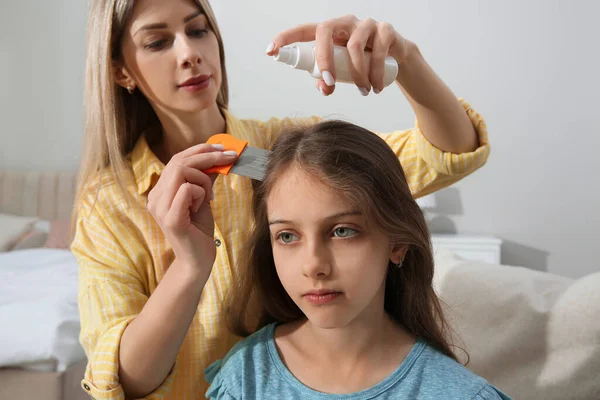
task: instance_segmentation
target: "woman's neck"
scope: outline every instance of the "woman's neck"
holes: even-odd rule
[[[182,115],[176,115],[169,113],[157,113],[163,130],[162,139],[153,150],[161,161],[166,164],[174,155],[194,145],[201,143],[205,143],[212,135],[226,132],[226,121],[217,104],[216,102],[212,106],[199,112]]]

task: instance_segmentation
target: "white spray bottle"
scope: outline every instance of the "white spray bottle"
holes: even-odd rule
[[[275,60],[289,65],[293,68],[308,71],[310,75],[317,79],[322,79],[321,71],[319,69],[316,61],[315,48],[311,47],[293,45],[291,46],[281,47],[277,56],[273,56]],[[343,46],[334,45],[334,56],[335,76],[337,82],[354,83],[350,71],[350,56],[347,48]],[[384,87],[386,87],[395,81],[398,73],[398,65],[396,61],[393,57],[389,56],[385,58],[384,71]],[[365,56],[368,64],[370,64],[371,56],[371,52],[365,50]]]

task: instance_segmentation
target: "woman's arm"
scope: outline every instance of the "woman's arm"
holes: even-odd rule
[[[88,364],[82,384],[91,397],[98,399],[129,398],[134,394],[136,398],[153,391],[168,392],[171,382],[165,379],[175,360],[160,354],[161,350],[151,344],[142,350],[129,342],[149,342],[149,335],[160,336],[166,334],[155,329],[152,325],[137,319],[143,311],[145,316],[152,312],[148,304],[148,280],[136,267],[122,244],[126,236],[128,248],[143,249],[143,245],[136,234],[125,224],[109,227],[99,215],[103,212],[98,201],[95,211],[88,216],[86,209],[78,213],[77,230],[71,249],[76,257],[79,265],[79,305],[81,325],[80,341],[87,355]],[[135,263],[151,262],[150,257],[140,252],[136,257]],[[147,328],[146,334],[136,335],[135,330],[142,330],[145,324]],[[167,313],[167,305],[162,312],[154,310],[159,315]],[[152,366],[147,366],[148,360],[155,360]],[[141,361],[135,364],[136,356]],[[117,235],[114,228],[122,234]],[[136,380],[142,374],[142,379]]]
[[[360,20],[352,14],[318,23],[303,24],[276,35],[266,54],[275,55],[280,47],[296,42],[315,41],[317,63],[325,79],[317,80],[317,86],[323,94],[328,95],[335,90],[335,70],[333,54],[333,45],[338,44],[347,46],[350,56],[349,68],[354,82],[365,96],[373,89],[374,93],[379,93],[383,88],[384,63],[387,56],[393,56],[400,66],[396,81],[410,103],[416,115],[422,132],[429,142],[442,151],[452,153],[462,153],[474,151],[480,144],[475,130],[464,109],[452,92],[436,74],[423,57],[416,45],[403,37],[388,22],[379,22],[369,18]],[[371,61],[368,69],[365,60],[365,50],[371,51]]]
[[[198,268],[184,265],[175,260],[171,265],[140,313],[127,327],[122,336],[119,351],[119,379],[128,398],[140,398],[152,392],[162,384],[175,363],[177,355],[194,317],[205,282]]]
[[[116,195],[105,187],[99,192],[92,185],[78,210],[76,232],[71,248],[79,263],[79,304],[81,320],[81,342],[89,359],[82,386],[96,399],[110,399],[120,397],[139,398],[155,392],[159,396],[169,391],[172,380],[168,375],[173,369],[178,353],[195,315],[203,288],[209,277],[214,259],[214,241],[211,229],[212,217],[209,204],[202,202],[199,209],[183,226],[195,225],[189,228],[189,243],[196,246],[196,259],[187,252],[188,258],[175,256],[175,260],[150,295],[151,286],[149,274],[153,274],[153,262],[146,240],[139,227],[128,216],[133,212],[147,212],[127,202],[115,200]],[[203,242],[208,242],[208,253],[202,251]],[[184,213],[189,213],[188,202],[184,202]],[[208,186],[202,193],[211,193],[212,189]],[[201,229],[206,229],[208,233],[196,234]],[[167,179],[171,184],[177,180]]]
[[[473,151],[479,147],[478,137],[472,123],[464,109],[450,89],[437,75],[426,61],[415,44],[400,37],[397,41],[404,43],[390,49],[390,54],[398,61],[399,71],[396,81],[413,108],[423,134],[431,144],[443,151],[459,154]]]

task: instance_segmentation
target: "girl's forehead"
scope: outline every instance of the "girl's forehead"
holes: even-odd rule
[[[323,181],[321,178],[308,172],[304,169],[295,165],[291,165],[283,170],[279,171],[268,196],[269,198],[276,197],[287,197],[292,196],[301,192],[305,194],[315,194],[323,192],[333,192]]]
[[[329,214],[332,212],[346,211],[354,208],[349,202],[340,192],[317,176],[304,171],[300,168],[291,167],[279,174],[266,200],[269,217],[273,214],[278,214],[295,215],[300,218],[310,212]]]

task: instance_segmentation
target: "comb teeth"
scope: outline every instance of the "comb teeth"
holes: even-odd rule
[[[252,179],[261,181],[264,179],[266,163],[270,152],[266,150],[253,147],[247,146],[238,158],[231,170],[232,173],[248,177]]]

